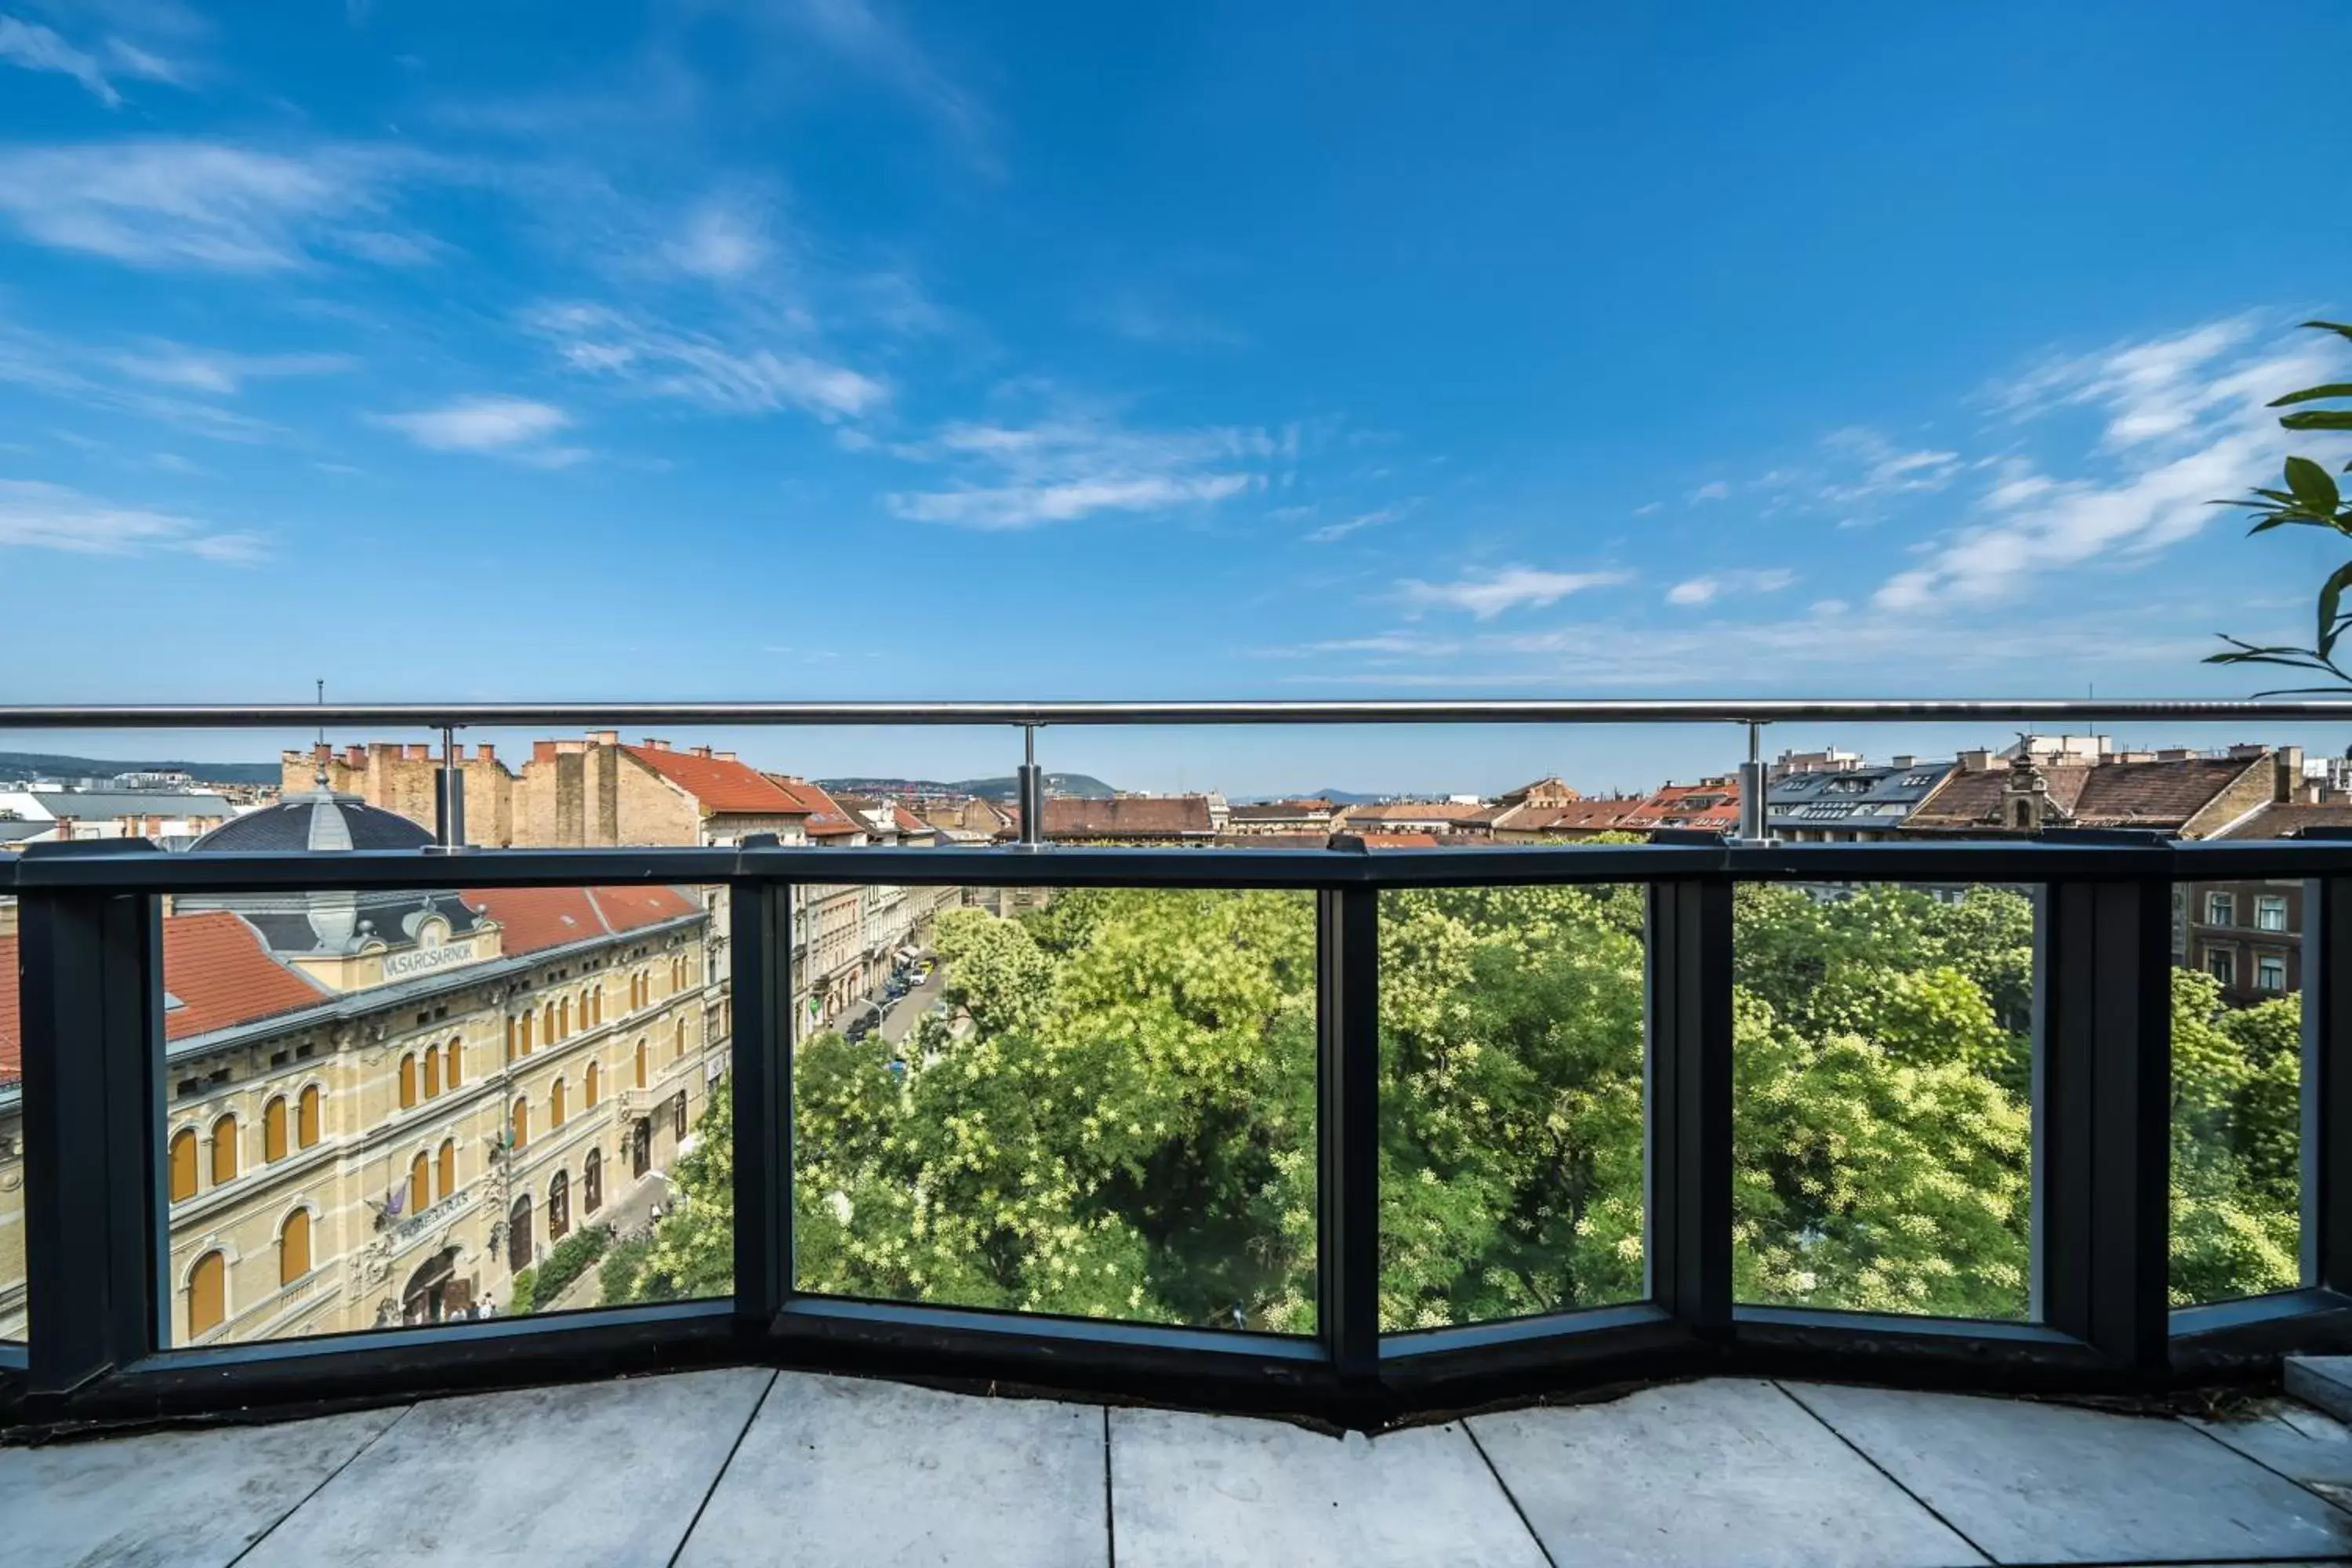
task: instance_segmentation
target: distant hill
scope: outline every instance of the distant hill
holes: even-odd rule
[[[221,763],[172,760],[107,760],[56,754],[0,752],[0,778],[38,777],[50,778],[109,777],[126,773],[182,773],[202,782],[248,784],[278,783],[282,773],[278,763]]]
[[[824,790],[855,795],[972,795],[998,802],[1010,802],[1016,796],[1016,781],[1010,775],[953,782],[872,776],[828,778],[816,781]],[[1047,794],[1088,798],[1109,798],[1119,793],[1112,786],[1091,775],[1048,772],[1045,776]]]

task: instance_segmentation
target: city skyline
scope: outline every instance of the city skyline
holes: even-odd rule
[[[0,10],[0,536],[20,651],[0,700],[887,700],[1448,696],[2231,696],[2267,682],[2199,664],[2214,634],[2298,636],[2327,542],[2295,530],[2253,542],[2210,501],[2265,479],[2291,446],[2261,405],[2345,368],[2297,320],[2342,310],[2343,218],[2306,196],[2328,178],[2331,13],[2225,16],[2186,5],[1871,16],[1869,29],[1711,8],[1700,18],[1521,16],[1473,33],[1398,11],[1195,12],[1184,23],[1047,5],[992,16],[848,0],[720,0],[478,18],[272,4],[211,17],[171,0],[17,1]],[[1045,732],[1040,761],[1139,790],[1490,792],[1551,773],[1591,790],[1650,788],[1737,763],[1738,731],[1641,728],[1564,734],[1520,730]],[[1013,732],[693,733],[782,772],[966,777],[1011,770]],[[0,748],[265,761],[303,735],[12,733]],[[1768,745],[1927,754],[2008,742],[2008,728],[1790,726]],[[2341,752],[2328,728],[2170,727],[2125,744],[2285,742]]]

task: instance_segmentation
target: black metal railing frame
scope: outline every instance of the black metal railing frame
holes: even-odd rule
[[[29,1344],[0,1348],[18,1421],[221,1412],[262,1404],[409,1399],[422,1393],[740,1360],[1301,1414],[1358,1427],[1553,1389],[1707,1371],[1780,1372],[1972,1386],[2109,1389],[2261,1372],[2283,1351],[2352,1345],[2352,842],[2066,841],[1765,846],[1714,842],[1414,850],[740,847],[178,856],[121,841],[44,847],[0,867],[0,889],[20,898]],[[172,893],[651,884],[728,886],[735,1123],[735,1289],[731,1299],[190,1349],[163,1348],[167,1285],[161,896]],[[1318,934],[1318,1314],[1312,1337],[1135,1324],[802,1294],[793,1287],[791,891],[815,884],[1289,889],[1315,895]],[[1732,1299],[1732,892],[1748,880],[2025,885],[2037,889],[2032,1321],[2006,1323],[1741,1305]],[[1646,1300],[1449,1329],[1382,1333],[1379,1315],[1379,899],[1382,890],[1433,886],[1638,882],[1646,887]],[[2169,922],[2174,884],[2260,878],[2305,879],[2303,1288],[2275,1296],[2168,1311]]]

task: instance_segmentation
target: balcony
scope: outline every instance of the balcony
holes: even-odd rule
[[[2287,1356],[2352,1350],[2352,842],[2163,842],[2124,833],[1975,842],[1776,844],[1675,832],[1643,843],[1412,849],[948,847],[905,853],[779,847],[188,856],[72,845],[0,864],[21,910],[29,1343],[0,1348],[8,1420],[27,1428],[348,1406],[310,1431],[119,1439],[0,1460],[0,1502],[66,1468],[152,1469],[136,1444],[206,1445],[230,1497],[244,1466],[277,1462],[282,1501],[221,1507],[222,1561],[267,1531],[249,1561],[433,1536],[478,1553],[518,1495],[613,1561],[730,1562],[800,1531],[813,1560],[878,1560],[945,1541],[962,1561],[1179,1561],[1218,1541],[1309,1562],[1350,1544],[1483,1562],[1821,1559],[1825,1537],[1860,1562],[2242,1560],[2352,1555],[2332,1487],[2352,1484],[2342,1431],[2295,1406],[2262,1406]],[[727,888],[732,1070],[711,1092],[730,1121],[704,1271],[607,1309],[184,1350],[162,1328],[199,1287],[163,1271],[162,900],[192,894],[582,888]],[[1118,959],[1066,988],[1080,1016],[1013,1091],[956,1100],[960,1043],[916,1062],[798,1032],[789,930],[794,888],[1034,888],[1039,952],[1117,913]],[[2273,1215],[2196,1211],[2261,1266],[2212,1289],[2180,1270],[2175,1206],[2195,1210],[2204,1155],[2179,1119],[2172,914],[2184,885],[2300,884],[2300,1037],[2271,1018],[2265,1066],[2294,1147],[2257,1149],[2294,1195]],[[940,1172],[992,1158],[991,1122],[1058,1098],[1105,1152],[1081,1181],[1058,1166],[969,1184],[844,1173],[806,1115],[886,1116],[929,1084],[949,1098]],[[1065,1187],[1129,1203],[1119,1218],[1034,1226],[1043,1261],[987,1278],[940,1268],[906,1237],[994,1224],[965,1257],[1000,1265],[1013,1210]],[[1958,1009],[1939,974],[1883,984],[1872,945],[1926,931],[1963,968],[1992,944],[2014,959]],[[1173,1152],[1147,1117],[1108,1125],[1098,1113],[1139,1060],[1189,1078],[1164,1110],[1200,1130]],[[1981,1191],[1903,1168],[1925,1104],[1969,1151]],[[1498,1226],[1476,1151],[1505,1138],[1548,1152]],[[66,1561],[76,1531],[139,1514],[131,1502],[42,1511]],[[1890,1066],[1878,1008],[1926,1020],[1927,1055]],[[1820,928],[1837,939],[1791,969],[1771,932]],[[1762,1138],[1832,1090],[1859,1109]],[[562,1490],[548,1477],[642,1472],[643,1487]],[[530,1224],[545,1184],[479,1206]],[[1786,1020],[1811,1006],[1832,1023],[1800,1052]],[[1154,988],[1183,998],[1173,1018],[1123,1012]],[[370,1291],[438,1319],[406,1279]],[[452,1466],[441,1434],[463,1430],[484,1458]],[[1521,1070],[1539,1049],[1559,1058],[1535,1095]],[[1598,1154],[1573,1134],[1603,1121],[1622,1138]],[[1000,1058],[1031,1036],[979,1020]]]

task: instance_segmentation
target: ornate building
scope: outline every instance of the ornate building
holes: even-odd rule
[[[709,1004],[709,913],[698,889],[636,888],[182,896],[164,911],[165,1178],[170,1209],[170,1345],[267,1339],[441,1321],[488,1303],[509,1306],[514,1275],[583,1223],[643,1225],[728,1053],[726,1005]],[[187,852],[419,847],[431,837],[415,821],[320,787],[227,824]],[[0,1205],[17,1202],[23,1137],[12,1084],[22,1043],[14,989],[0,996]],[[0,1220],[0,1338],[23,1333],[21,1230]],[[15,972],[15,938],[0,938],[0,963]]]

